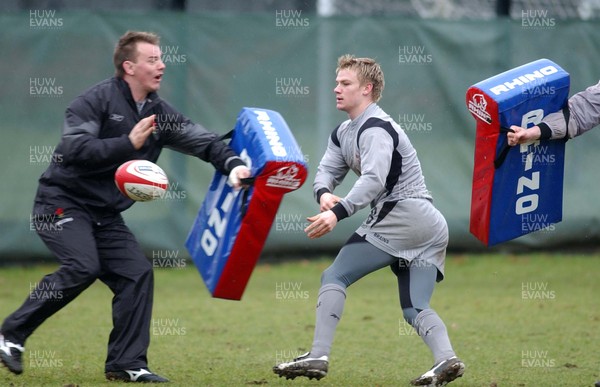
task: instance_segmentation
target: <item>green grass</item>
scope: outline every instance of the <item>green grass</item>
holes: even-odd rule
[[[344,315],[336,333],[328,376],[318,382],[299,378],[293,381],[278,378],[270,369],[277,362],[299,354],[311,345],[314,325],[314,310],[321,271],[329,264],[330,258],[276,264],[259,264],[241,302],[211,299],[192,263],[183,269],[156,269],[152,340],[149,352],[150,368],[170,378],[173,386],[237,386],[260,385],[285,386],[403,386],[431,366],[432,358],[427,348],[402,320],[394,278],[388,268],[374,273],[350,287]],[[455,350],[467,365],[466,375],[451,385],[458,386],[590,386],[600,378],[600,255],[452,255],[447,260],[447,279],[437,286],[432,304],[445,321]],[[70,384],[82,386],[119,385],[103,381],[103,369],[108,335],[111,328],[110,305],[111,293],[98,281],[73,302],[42,325],[28,340],[24,359],[25,373],[14,377],[5,369],[0,369],[0,385],[25,386],[62,386]],[[2,318],[19,306],[33,284],[56,267],[45,266],[29,268],[5,268],[0,270],[0,314]],[[293,289],[295,299],[276,292],[280,287]]]

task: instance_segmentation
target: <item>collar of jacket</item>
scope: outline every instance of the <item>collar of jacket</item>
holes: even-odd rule
[[[123,78],[119,77],[113,77],[116,81],[117,86],[122,94],[123,94],[126,100],[131,107],[136,113],[138,112],[136,103],[133,97],[129,86],[127,82]],[[159,95],[155,92],[151,92],[146,96],[147,101],[145,106],[143,110],[146,110],[150,105],[154,105],[159,99]]]

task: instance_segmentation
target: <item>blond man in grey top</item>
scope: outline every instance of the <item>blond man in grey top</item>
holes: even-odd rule
[[[400,302],[404,317],[415,329],[433,353],[434,367],[412,381],[413,385],[443,385],[463,375],[465,366],[457,357],[450,343],[445,325],[429,303],[436,281],[443,280],[445,255],[448,242],[447,224],[443,216],[433,205],[432,198],[426,187],[417,154],[404,131],[377,105],[384,87],[384,76],[379,64],[372,59],[343,55],[338,61],[335,92],[337,109],[346,112],[349,118],[338,126],[329,137],[326,151],[320,162],[313,185],[315,197],[320,207],[320,212],[308,218],[310,224],[305,230],[309,238],[314,239],[327,234],[341,221],[367,206],[371,205],[371,212],[342,248],[332,265],[323,272],[317,305],[315,330],[313,344],[309,352],[289,362],[277,365],[272,369],[276,374],[290,378],[301,376],[320,379],[327,374],[329,356],[336,327],[341,318],[346,296],[346,288],[369,273],[389,265],[397,278]],[[333,192],[351,169],[358,177],[349,192],[341,198]]]

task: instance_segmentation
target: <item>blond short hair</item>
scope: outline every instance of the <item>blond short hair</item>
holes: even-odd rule
[[[126,61],[131,61],[135,62],[137,58],[137,42],[144,42],[159,46],[160,40],[159,36],[150,32],[128,31],[123,35],[121,36],[115,48],[113,59],[117,77],[123,77],[124,75],[123,63]]]
[[[368,58],[357,58],[353,55],[347,54],[338,58],[338,65],[336,70],[336,74],[343,69],[351,69],[356,72],[359,82],[363,85],[368,83],[372,83],[372,99],[375,103],[380,100],[385,84],[383,73],[379,64],[374,59]]]

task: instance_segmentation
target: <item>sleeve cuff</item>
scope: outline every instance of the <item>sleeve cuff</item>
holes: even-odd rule
[[[226,161],[226,168],[229,172],[230,173],[235,167],[240,166],[246,166],[246,164],[238,157],[233,157]]]
[[[322,189],[317,190],[316,195],[316,200],[318,204],[320,204],[320,200],[321,196],[325,193],[330,193],[329,189],[325,188],[320,188]]]
[[[551,139],[552,135],[552,131],[548,125],[546,123],[542,122],[541,123],[537,125],[539,127],[540,131],[540,140],[547,140]]]
[[[343,207],[341,203],[337,203],[334,207],[331,208],[331,210],[336,216],[338,221],[348,217],[349,215],[345,208]]]

